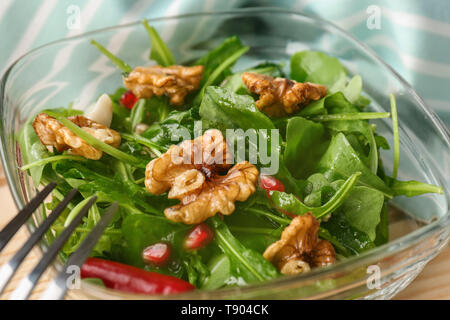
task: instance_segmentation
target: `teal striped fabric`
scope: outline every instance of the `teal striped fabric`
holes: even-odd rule
[[[60,38],[76,35],[91,30],[138,20],[144,17],[153,17],[170,16],[192,12],[225,10],[245,6],[275,6],[319,16],[329,20],[343,28],[368,45],[413,85],[428,105],[438,113],[446,125],[450,126],[450,1],[446,0],[319,0],[280,0],[276,1],[228,0],[124,0],[2,0],[0,6],[0,72],[3,73],[10,64],[21,55],[38,46]]]

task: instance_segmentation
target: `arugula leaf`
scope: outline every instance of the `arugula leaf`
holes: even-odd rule
[[[213,72],[218,69],[221,64],[228,58],[240,50],[244,48],[240,40],[237,36],[233,36],[226,39],[217,47],[213,49],[206,54],[195,62],[194,65],[202,65],[205,67],[200,85],[202,88],[206,82],[210,77]],[[223,81],[225,72],[223,72],[220,76],[215,78],[215,83],[210,83],[213,85],[217,84]]]
[[[380,216],[380,222],[377,227],[376,230],[376,236],[374,242],[375,245],[378,246],[382,245],[388,242],[389,240],[389,218],[388,205],[386,201],[385,200]]]
[[[299,113],[297,115],[304,117],[310,117],[314,116],[327,114],[327,111],[325,107],[325,101],[327,97],[327,96],[315,101],[314,101],[310,103],[305,107],[301,109]]]
[[[328,170],[331,180],[346,179],[354,173],[357,172],[361,172],[361,176],[359,177],[358,184],[370,187],[379,190],[388,198],[392,198],[393,192],[385,183],[384,181],[370,171],[362,162],[356,153],[343,133],[338,133],[333,137],[327,150],[318,163],[318,168],[324,172]]]
[[[311,120],[319,122],[336,121],[346,121],[353,120],[351,121],[360,120],[381,119],[390,117],[390,113],[386,112],[362,112],[358,113],[345,113],[337,114],[317,115],[308,118]]]
[[[282,156],[280,156],[279,166],[279,170],[278,171],[275,175],[276,178],[283,182],[283,183],[285,187],[285,191],[291,193],[298,195],[302,195],[304,180],[301,180],[294,178],[288,169]]]
[[[90,232],[95,224],[92,217],[94,209],[98,214],[99,217],[101,215],[100,211],[95,204],[89,211],[88,217],[83,220],[81,226],[77,227],[67,241],[62,250],[62,254],[66,257],[76,251],[85,238]],[[111,223],[105,230],[97,243],[91,253],[92,256],[111,258],[111,253],[116,246],[120,246],[121,238],[121,230],[117,228]],[[57,221],[51,228],[57,237],[65,228],[60,216]],[[121,214],[117,214],[116,217],[120,215]]]
[[[146,107],[147,105],[147,113],[149,120],[150,118],[150,123],[158,122],[162,122],[163,121],[170,115],[171,109],[171,108],[168,97],[164,96],[159,97],[157,96],[153,96],[150,100],[149,98]]]
[[[246,247],[257,252],[261,254],[265,251],[268,246],[273,243],[280,239],[281,235],[281,230],[270,228],[262,228],[254,227],[254,228],[235,226],[231,225],[229,228],[240,242]],[[270,230],[272,234],[268,234]]]
[[[306,188],[305,192],[308,194],[311,194],[315,192],[320,191],[325,187],[330,185],[330,183],[323,174],[319,173],[316,173],[310,176],[309,176],[307,180],[309,183]]]
[[[118,171],[114,163],[106,165],[107,164],[97,163],[99,161],[88,161],[86,165],[76,162],[68,160],[63,160],[55,164],[55,171],[65,179],[72,187],[77,188],[85,198],[95,194],[98,196],[98,203],[106,202],[110,203],[117,201],[121,207],[132,213],[142,213],[141,209],[147,213],[162,216],[162,208],[174,201],[170,201],[164,196],[156,196],[152,195],[142,188],[138,186],[129,178],[119,174],[116,179],[111,177],[113,171]],[[101,169],[109,171],[102,173]],[[148,204],[153,200],[153,205]]]
[[[277,163],[280,171],[283,166],[280,154],[281,139],[275,127],[271,120],[263,113],[259,111],[251,97],[246,95],[240,95],[220,87],[208,87],[204,98],[199,109],[199,113],[204,125],[210,128],[216,128],[222,131],[226,137],[233,153],[236,162],[244,161],[244,157],[251,162],[263,167],[271,166],[270,169],[272,175],[276,170]],[[233,128],[238,130],[228,130]]]
[[[388,177],[384,177],[389,183],[389,184],[395,196],[403,196],[412,197],[428,193],[436,193],[443,194],[443,189],[442,187],[429,184],[417,181],[412,180],[408,181],[401,181],[396,179],[392,179]]]
[[[81,210],[93,197],[92,195],[91,197],[87,198],[80,202],[71,210],[66,219],[64,223],[64,227],[67,227],[78,214]]]
[[[142,259],[142,252],[144,248],[155,243],[163,241],[170,243],[175,248],[179,247],[184,234],[188,231],[190,227],[182,224],[174,223],[163,217],[159,217],[147,215],[130,215],[125,218],[122,223],[122,234],[125,241],[125,245],[122,251],[122,258],[124,262],[139,267],[143,267],[144,263]]]
[[[227,255],[221,254],[214,257],[209,261],[207,266],[209,270],[209,276],[205,277],[200,285],[201,289],[206,290],[212,290],[220,288],[224,286],[229,280],[231,276],[231,272],[230,267],[231,269],[230,261]]]
[[[91,44],[95,46],[100,52],[110,59],[111,63],[112,62],[120,69],[126,74],[130,73],[133,69],[125,62],[113,54],[104,47],[101,44],[94,40],[91,40]]]
[[[327,221],[321,223],[321,228],[328,231],[334,238],[338,240],[340,244],[353,254],[358,254],[376,247],[375,244],[371,241],[368,235],[358,230],[350,225],[345,217],[341,214],[335,214]]]
[[[287,225],[290,223],[290,219],[286,218],[286,216],[285,215],[281,216],[281,214],[276,214],[273,212],[266,209],[274,206],[265,204],[266,208],[262,209],[256,206],[254,206],[250,208],[245,209],[245,212],[247,212],[265,217],[269,219],[269,221],[280,224],[281,225]]]
[[[239,280],[246,284],[268,280],[272,279],[278,276],[278,272],[273,265],[260,254],[243,246],[230,232],[226,224],[217,217],[213,217],[209,221],[215,232],[215,240],[224,253],[228,256],[231,266],[235,273],[239,275],[240,279]]]
[[[175,64],[175,60],[171,51],[170,50],[161,38],[157,32],[155,28],[149,25],[147,20],[143,19],[142,23],[144,26],[149,36],[151,44],[151,50],[149,58],[155,61],[160,65],[166,67],[170,66]]]
[[[294,54],[291,58],[291,63],[290,67],[291,73],[290,75],[293,80],[300,82],[309,82],[318,83],[327,86],[330,93],[333,93],[343,89],[346,83],[347,72],[340,62],[336,58],[328,56],[328,55],[322,52],[314,51],[302,51]]]
[[[235,211],[232,215],[224,217],[224,221],[235,237],[246,247],[262,254],[269,245],[279,239],[281,234],[279,229],[273,229],[274,227],[278,228],[278,223],[271,222],[266,217],[256,213],[252,210],[256,209],[253,203],[237,203]],[[264,191],[264,201],[268,200],[266,193]],[[252,202],[258,199],[251,199],[250,202]]]
[[[375,240],[377,226],[380,222],[380,213],[382,210],[384,203],[384,196],[381,192],[374,189],[362,186],[355,186],[338,210],[340,214],[344,215],[347,221],[351,226],[368,235],[371,241]]]
[[[322,173],[317,173],[312,175],[306,180],[307,184],[304,190],[305,195],[303,201],[305,205],[312,207],[319,207],[329,201],[332,197],[345,182],[344,180],[337,180],[333,182],[329,182]]]
[[[116,104],[120,104],[120,100],[124,93],[125,93],[129,90],[123,87],[118,87],[114,92],[114,93],[109,94],[110,99]],[[130,110],[122,106],[121,108],[123,111],[127,111],[129,113]]]
[[[400,151],[399,138],[398,120],[397,111],[397,107],[395,97],[392,93],[390,96],[390,100],[392,117],[393,128],[394,150],[394,158],[393,169],[392,178],[396,180],[397,177],[399,162]]]
[[[120,104],[120,99],[123,94],[127,91],[125,88],[118,88],[115,93],[109,95],[113,103],[113,116],[110,128],[111,127],[118,131],[132,132],[130,117],[131,111]]]
[[[213,125],[219,128],[240,128],[244,130],[251,129],[275,129],[275,127],[270,119],[266,115],[259,111],[253,99],[249,96],[236,94],[224,88],[211,86],[206,89],[204,97],[200,106],[199,112],[202,119],[208,121]]]
[[[225,70],[229,69],[241,56],[249,50],[249,47],[243,47],[224,60],[210,75],[206,80],[201,89],[200,92],[196,98],[197,102],[201,100],[207,87],[219,83],[218,79],[220,79]]]
[[[309,194],[305,197],[303,201],[306,206],[313,207],[318,207],[322,205],[322,190],[320,191],[316,191]]]
[[[287,121],[286,136],[286,143],[284,155],[284,162],[289,170],[295,178],[304,178],[313,172],[317,160],[325,151],[328,145],[328,140],[325,136],[325,130],[323,125],[305,119],[301,117],[292,117]]]
[[[29,170],[34,184],[37,188],[39,186],[41,179],[45,163],[39,163],[49,157],[49,153],[45,147],[43,146],[35,132],[32,125],[32,119],[30,119],[23,127],[19,132],[17,136],[17,140],[19,144],[22,157],[25,165],[34,164],[38,163],[38,166],[32,166],[27,168],[26,166],[22,167]]]
[[[202,261],[202,257],[196,252],[186,253],[183,255],[182,262],[186,271],[189,282],[196,287],[200,287],[204,283],[206,278],[211,274],[208,268]]]
[[[346,246],[342,245],[340,241],[327,230],[321,227],[319,229],[319,238],[329,241],[333,246],[337,252],[345,257],[348,257],[352,255],[352,252],[348,250]]]
[[[162,151],[166,151],[167,149],[163,146],[161,146],[151,140],[136,134],[128,134],[122,133],[121,136],[125,139],[129,141],[134,141],[134,142],[147,147],[148,148],[159,158],[162,154],[161,150]]]
[[[147,100],[145,99],[140,99],[132,109],[130,114],[131,128],[133,130],[135,129],[137,125],[143,122],[146,116],[145,114],[146,110],[146,104]]]
[[[193,110],[191,109],[187,111],[171,111],[163,121],[153,123],[141,136],[150,141],[150,145],[147,141],[140,139],[136,139],[137,142],[152,148],[154,148],[164,152],[168,150],[171,145],[180,142],[182,137],[178,136],[180,130],[186,131],[190,133],[191,137],[194,135],[194,130],[193,126],[195,120],[193,116]]]
[[[350,192],[356,183],[361,173],[353,173],[347,180],[337,192],[333,196],[327,203],[322,206],[318,207],[309,207],[304,204],[294,195],[283,192],[277,191],[271,191],[270,196],[275,206],[290,213],[298,215],[302,215],[310,211],[316,218],[318,218],[325,216],[328,214],[333,212],[342,205],[345,199],[349,196]]]
[[[309,118],[311,120],[321,122],[328,128],[338,132],[355,133],[357,132],[363,135],[369,145],[369,165],[373,173],[377,173],[378,161],[379,163],[377,146],[372,127],[364,119],[375,119],[388,117],[390,113],[361,113],[357,107],[353,105],[347,100],[342,92],[329,95],[321,99],[310,104],[299,112],[298,115]]]
[[[133,108],[130,115],[131,127],[133,130],[138,124],[142,123],[151,124],[156,122],[160,122],[166,119],[170,115],[171,110],[168,98],[164,96],[158,97],[159,96],[154,96],[148,99],[140,99]]]
[[[369,154],[369,166],[372,173],[376,174],[378,165],[378,151],[372,128],[367,121],[358,120],[344,121],[339,120],[335,121],[328,121],[324,124],[327,128],[338,131],[349,133],[349,132],[353,133],[357,132],[363,135],[366,139],[370,147]],[[354,113],[355,115],[358,113],[358,109],[352,105],[344,96],[340,91],[326,98],[325,102],[325,106],[329,114],[332,115],[338,116],[342,114]]]
[[[374,132],[374,137],[376,142],[377,148],[380,148],[385,150],[389,150],[390,148],[390,147],[386,139],[386,138],[375,133]],[[381,160],[380,161],[381,163]]]
[[[20,169],[22,171],[37,167],[42,167],[49,163],[50,163],[62,160],[70,160],[79,161],[83,162],[87,160],[86,158],[79,156],[75,155],[63,154],[64,155],[49,156],[45,158],[38,160],[35,161],[22,166]]]

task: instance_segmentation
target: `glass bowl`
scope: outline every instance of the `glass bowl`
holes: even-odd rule
[[[415,179],[444,187],[444,195],[430,194],[412,198],[398,197],[392,205],[402,210],[391,210],[391,241],[387,244],[353,258],[299,276],[285,277],[257,285],[206,292],[198,291],[169,297],[173,299],[274,299],[324,298],[345,299],[364,298],[369,299],[390,298],[408,285],[431,259],[446,245],[449,239],[450,144],[449,134],[434,113],[424,103],[408,83],[364,45],[331,23],[298,13],[270,8],[263,8],[214,13],[203,13],[153,19],[149,21],[167,42],[178,62],[192,61],[230,36],[237,35],[252,49],[234,68],[239,69],[267,60],[288,61],[290,55],[304,49],[320,50],[338,58],[348,69],[349,75],[360,74],[365,81],[364,92],[372,100],[371,111],[390,111],[388,94],[395,93],[399,110],[401,155],[399,178],[403,180]],[[121,83],[120,71],[88,43],[90,39],[96,39],[133,66],[148,64],[149,40],[144,28],[139,22],[93,32],[80,36],[51,43],[35,50],[22,57],[11,66],[2,79],[0,108],[1,126],[1,156],[12,195],[18,208],[22,208],[36,191],[27,175],[23,175],[18,168],[21,162],[20,150],[17,146],[15,134],[28,118],[42,109],[66,106],[72,101],[76,108],[84,108],[103,92],[112,93]],[[113,299],[159,299],[168,297],[127,294],[82,282],[81,289],[69,291],[69,297]],[[389,118],[375,122],[380,133],[392,143],[392,125]],[[392,168],[393,151],[382,151],[382,159],[389,174]],[[42,216],[39,211],[28,225],[31,231]],[[62,262],[56,261],[53,267],[60,268]]]

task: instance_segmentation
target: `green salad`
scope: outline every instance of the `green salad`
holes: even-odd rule
[[[391,112],[370,112],[370,100],[362,94],[362,78],[357,75],[350,78],[344,66],[335,58],[318,51],[303,51],[293,54],[289,62],[265,61],[244,70],[233,67],[250,49],[236,36],[228,38],[196,61],[175,61],[174,55],[155,30],[144,21],[151,43],[149,67],[130,66],[92,39],[92,44],[118,66],[117,77],[123,77],[124,86],[111,93],[103,95],[84,112],[68,107],[45,110],[28,121],[17,135],[23,162],[21,170],[29,173],[35,186],[56,182],[51,201],[42,209],[47,215],[73,187],[80,191],[47,234],[49,241],[57,237],[91,198],[97,196],[96,202],[63,248],[63,260],[72,254],[111,204],[117,201],[119,209],[92,252],[82,271],[83,278],[98,278],[108,287],[139,293],[164,294],[195,290],[211,290],[233,286],[242,286],[307,272],[311,269],[328,266],[389,242],[389,201],[398,195],[410,197],[428,193],[442,193],[442,188],[416,181],[397,180],[399,161],[399,134],[395,99],[391,94]],[[394,143],[390,146],[385,138],[378,134],[373,119],[392,118]],[[394,151],[393,173],[387,176],[380,156],[380,149]],[[159,283],[157,287],[124,284],[122,274]]]

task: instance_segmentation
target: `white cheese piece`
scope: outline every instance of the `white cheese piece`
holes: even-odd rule
[[[86,117],[94,121],[104,125],[110,127],[112,119],[113,113],[113,107],[112,102],[108,94],[104,94],[96,101],[94,108],[90,112],[86,114]]]

